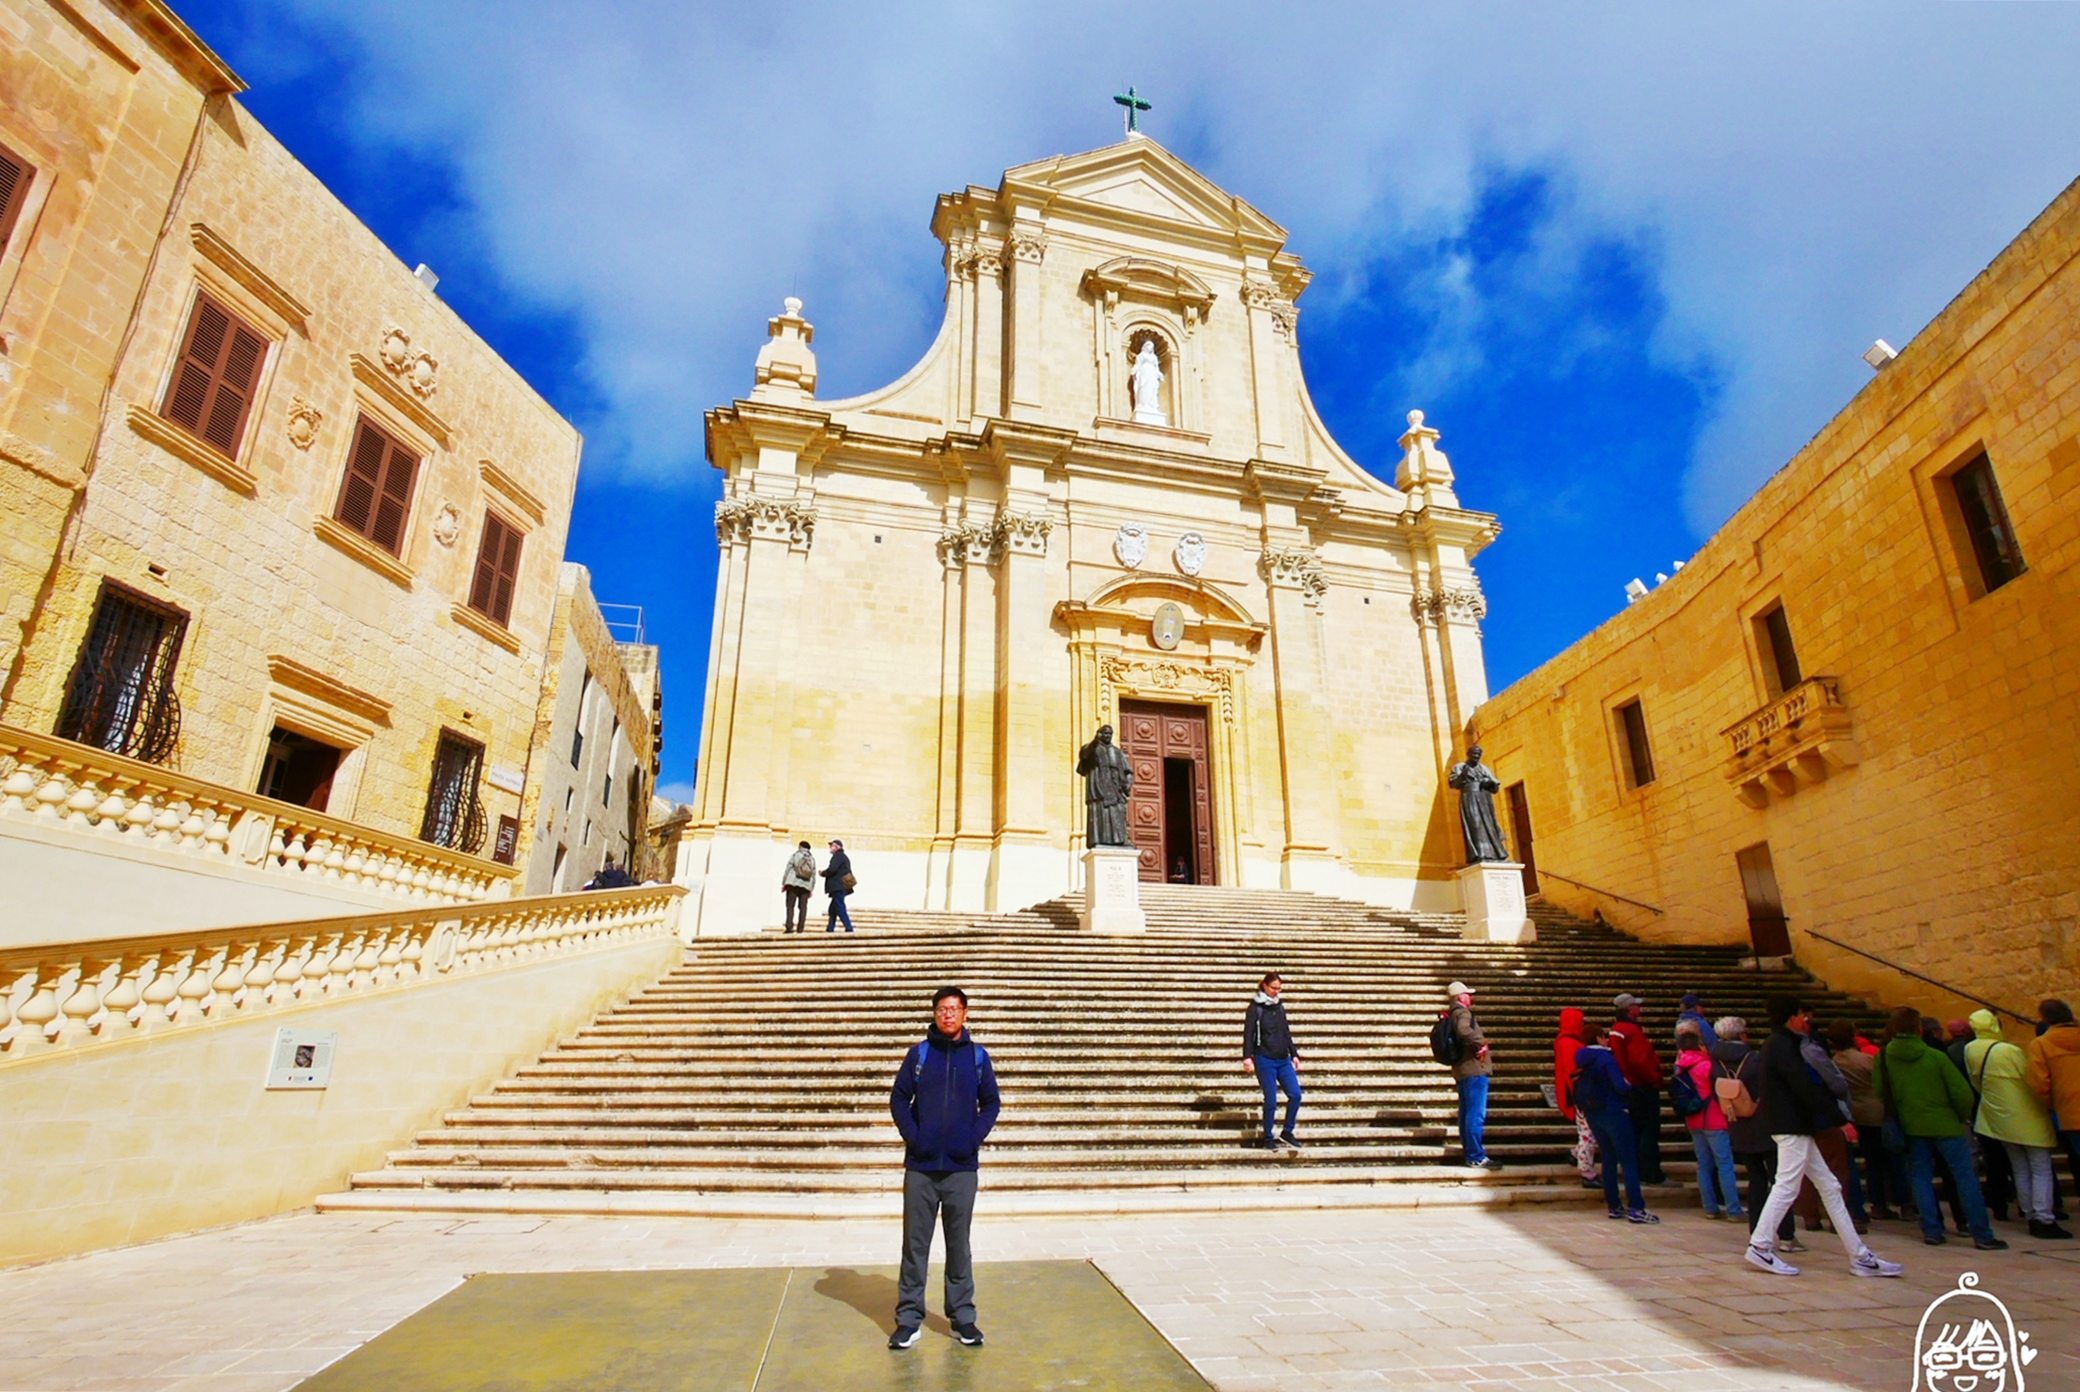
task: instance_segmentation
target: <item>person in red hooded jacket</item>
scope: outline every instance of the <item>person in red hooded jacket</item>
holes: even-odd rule
[[[1578,1140],[1571,1153],[1580,1173],[1584,1188],[1601,1188],[1601,1174],[1597,1153],[1597,1145],[1586,1116],[1575,1107],[1571,1095],[1571,1083],[1578,1051],[1589,1041],[1584,1011],[1573,1008],[1562,1009],[1559,1018],[1559,1027],[1554,1046],[1556,1103],[1562,1114],[1576,1124]]]

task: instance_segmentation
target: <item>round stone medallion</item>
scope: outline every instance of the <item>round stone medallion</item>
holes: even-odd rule
[[[1156,649],[1168,652],[1177,648],[1183,636],[1185,623],[1181,608],[1175,602],[1164,602],[1154,613],[1151,623],[1151,640]]]

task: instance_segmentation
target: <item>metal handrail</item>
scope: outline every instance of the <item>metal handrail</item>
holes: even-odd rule
[[[1657,907],[1597,887],[1539,867],[1535,873],[1542,877],[1549,877],[1602,896],[1645,909],[1659,916],[1665,916],[1665,911]]]
[[[1963,999],[1971,1001],[1988,1009],[2033,1026],[2037,1023],[2035,1019],[1966,992],[1948,984],[1816,931],[1808,929],[1803,931],[1809,936],[1851,952]]]

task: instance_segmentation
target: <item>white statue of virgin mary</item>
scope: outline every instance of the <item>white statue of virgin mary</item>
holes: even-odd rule
[[[1165,426],[1169,423],[1162,404],[1161,387],[1164,377],[1153,340],[1144,338],[1131,367],[1130,381],[1133,403],[1133,418],[1134,422]]]

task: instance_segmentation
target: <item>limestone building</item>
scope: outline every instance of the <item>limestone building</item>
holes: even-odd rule
[[[859,871],[861,904],[970,910],[1015,908],[1070,890],[1077,876],[1084,817],[1074,753],[1102,721],[1115,725],[1138,770],[1130,820],[1145,879],[1324,890],[1397,906],[1453,907],[1456,854],[1438,788],[1462,722],[1486,695],[1472,558],[1497,532],[1493,518],[1460,507],[1437,433],[1412,416],[1394,486],[1377,479],[1334,442],[1310,403],[1297,352],[1297,301],[1310,279],[1279,226],[1142,135],[1103,150],[1035,162],[938,200],[931,227],[945,248],[945,322],[923,359],[892,386],[847,401],[817,401],[813,331],[793,301],[771,322],[749,397],[707,414],[707,455],[728,480],[716,517],[721,556],[695,804],[681,844],[681,878],[702,884],[699,932],[745,932],[777,918],[780,863],[795,840],[843,837]]]
[[[522,821],[533,828],[522,886],[526,894],[558,893],[583,887],[610,856],[624,869],[645,859],[649,802],[656,774],[656,748],[661,736],[662,699],[656,646],[616,641],[591,590],[589,572],[581,564],[563,563],[532,750],[529,757]]]
[[[197,838],[253,867],[337,854],[328,883],[353,885],[366,864],[504,890],[525,850],[520,810],[581,442],[574,430],[232,98],[242,84],[161,3],[0,0],[10,31],[0,50],[0,229],[0,498],[7,506],[1,555],[0,720],[10,730],[7,769],[77,813],[78,829],[111,817],[150,839],[192,815],[205,818]],[[52,737],[97,751],[98,761],[69,766],[37,742]],[[428,842],[453,858],[403,868]]]
[[[2080,937],[2080,575],[2080,183],[2068,189],[1665,583],[1478,710],[1474,727],[1511,794],[1514,847],[1548,897],[1658,941],[1749,942],[1762,955],[1790,953],[1834,986],[1963,1013],[1930,979],[2028,1014],[2043,995],[2071,995]]]

